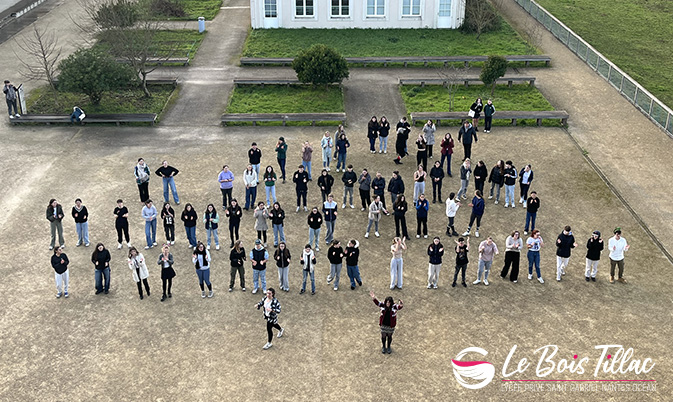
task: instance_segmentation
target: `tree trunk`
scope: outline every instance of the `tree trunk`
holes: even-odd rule
[[[494,81],[491,86],[491,97],[495,96],[494,95],[494,91],[496,86],[496,82],[498,81]]]
[[[149,91],[147,87],[147,72],[143,70],[142,72],[141,70],[142,80],[142,88],[144,93],[147,98],[151,97],[151,93]]]

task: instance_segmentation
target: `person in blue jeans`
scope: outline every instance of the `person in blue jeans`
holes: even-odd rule
[[[98,243],[92,254],[91,260],[94,265],[95,271],[95,280],[96,294],[103,292],[107,295],[109,293],[110,281],[110,263],[111,257],[109,252],[102,243]]]
[[[346,251],[345,249],[346,256],[347,274],[350,280],[350,284],[351,290],[355,290],[355,285],[356,281],[359,286],[362,286],[362,281],[360,275],[358,263],[359,255],[359,242],[353,239],[349,241]]]
[[[314,252],[311,248],[311,244],[307,244],[304,249],[301,257],[300,262],[303,268],[302,272],[303,276],[303,280],[301,289],[300,294],[305,293],[306,284],[308,276],[310,276],[311,284],[311,294],[314,295],[315,293],[315,273],[314,271],[316,262],[317,262]]]
[[[339,173],[340,169],[345,170],[346,166],[347,148],[349,148],[350,144],[347,138],[345,133],[342,133],[336,141],[337,161],[336,171]]]
[[[268,215],[272,222],[272,226],[274,237],[274,247],[277,247],[280,242],[285,242],[284,227],[284,223],[285,213],[278,202],[274,202],[272,209],[268,211]]]
[[[210,280],[211,255],[202,242],[198,242],[197,246],[194,251],[192,256],[192,260],[195,265],[195,267],[201,290],[201,297],[205,299],[206,295],[204,284],[208,287],[209,292],[207,297],[211,298],[214,294]]]
[[[507,208],[511,204],[511,208],[515,208],[515,203],[514,196],[516,180],[518,176],[517,170],[513,165],[512,161],[508,160],[505,164],[504,176],[505,194],[505,203],[504,207]]]
[[[532,273],[533,267],[534,265],[538,281],[543,284],[545,282],[541,276],[540,265],[540,250],[543,246],[543,240],[540,235],[540,231],[535,228],[532,232],[531,237],[528,238],[526,243],[527,245],[528,251],[527,255],[529,264],[529,270],[528,279],[531,280],[532,278]]]
[[[89,242],[88,219],[88,211],[86,206],[82,205],[82,202],[80,198],[75,199],[75,205],[72,209],[71,214],[75,221],[76,225],[76,229],[78,237],[77,247],[83,244],[87,247],[91,244]]]
[[[181,219],[183,222],[185,227],[186,233],[190,248],[195,248],[197,245],[196,234],[197,214],[190,203],[187,203],[181,215]]]
[[[266,293],[266,280],[265,276],[266,272],[266,267],[269,257],[268,251],[264,247],[260,239],[256,239],[254,248],[251,250],[249,255],[253,270],[253,285],[254,287],[252,293],[255,294],[260,288],[260,280],[261,282],[262,293]]]
[[[525,229],[524,234],[527,236],[529,229],[535,229],[536,215],[538,210],[540,206],[540,200],[537,196],[537,192],[533,191],[532,190],[526,204],[527,214],[526,212]]]
[[[338,205],[333,199],[333,195],[329,193],[327,200],[323,205],[323,212],[326,228],[325,243],[328,244],[332,243],[333,238],[338,211],[337,212]]]
[[[180,203],[175,183],[174,178],[179,172],[179,170],[169,165],[168,166],[168,161],[164,160],[161,167],[156,170],[155,174],[162,177],[163,185],[163,190],[164,202],[169,202],[169,188],[173,195],[173,199],[178,206]]]
[[[157,245],[156,239],[157,217],[157,212],[156,207],[152,204],[152,200],[150,199],[145,202],[145,205],[142,210],[142,216],[145,221],[145,228],[146,240],[147,244],[145,249],[149,249]]]
[[[211,242],[211,238],[215,238],[214,239],[216,250],[220,250],[218,230],[219,222],[220,218],[213,204],[208,204],[207,208],[204,213],[203,220],[207,234],[207,250],[210,250]]]

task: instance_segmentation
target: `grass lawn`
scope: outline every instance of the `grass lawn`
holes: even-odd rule
[[[534,54],[539,53],[530,47],[504,20],[501,31],[483,34],[477,42],[475,34],[465,34],[457,30],[429,29],[259,29],[250,31],[243,52],[243,57],[295,57],[299,51],[317,43],[322,43],[334,48],[345,57],[388,56],[441,56]]]
[[[80,106],[88,114],[131,113],[156,113],[160,115],[166,104],[173,94],[175,88],[171,85],[149,86],[152,98],[145,98],[142,89],[125,89],[105,93],[99,105],[91,105],[87,96],[80,93],[64,92],[60,91],[55,93],[47,86],[40,87],[31,91],[27,99],[27,107],[30,114],[70,114],[74,105]]]
[[[184,21],[196,20],[200,17],[203,17],[207,20],[212,20],[218,13],[222,4],[222,0],[181,0],[186,14],[184,17],[170,17],[157,15],[156,18],[163,20],[186,20]]]
[[[673,92],[670,84],[673,80],[673,69],[663,67],[670,64],[670,55],[673,48],[673,25],[670,20],[673,15],[673,1],[667,0],[538,0],[539,4],[544,7],[637,81],[670,107],[673,107]]]
[[[513,85],[511,89],[506,85],[498,85],[492,98],[490,94],[490,89],[482,85],[472,85],[467,88],[463,86],[458,87],[453,101],[453,111],[467,111],[476,98],[481,97],[484,102],[488,99],[492,99],[497,112],[511,110],[521,111],[554,110],[552,106],[535,87],[525,85]],[[449,111],[449,93],[445,87],[438,85],[427,85],[423,87],[411,85],[400,86],[400,92],[406,107],[407,113],[420,112]],[[542,125],[560,126],[560,121],[544,119]],[[506,120],[493,119],[493,125],[507,126],[511,123]],[[518,120],[518,124],[522,125],[531,124],[536,124],[535,120]],[[442,125],[459,125],[461,121],[442,121]],[[417,122],[417,125],[422,125],[426,122]]]
[[[155,43],[152,47],[152,51],[153,57],[164,57],[169,54],[173,57],[188,57],[191,61],[201,44],[206,33],[202,34],[195,30],[162,30],[157,33],[154,38]],[[99,46],[104,48],[108,48],[108,40],[103,34],[95,46]]]

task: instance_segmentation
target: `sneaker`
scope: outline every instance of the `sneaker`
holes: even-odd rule
[[[364,238],[368,238],[369,236],[369,232],[366,232],[364,236]]]
[[[69,294],[66,290],[64,293],[64,297],[67,298],[69,297]]]
[[[80,245],[83,244],[79,241],[76,243],[76,247],[82,246]]]
[[[49,250],[53,250],[54,248],[54,246],[50,246],[49,249]]]
[[[391,354],[392,352],[392,351],[391,347],[388,347],[387,350],[387,354]]]
[[[455,283],[457,282],[453,282],[451,286],[454,287],[456,287],[457,284]]]
[[[511,282],[513,283],[518,283],[518,280],[514,280],[514,281]]]
[[[625,284],[626,283],[628,282],[623,278],[619,277],[621,278],[618,278],[618,281]]]
[[[355,208],[353,204],[350,204],[350,208],[353,209]]]
[[[65,244],[61,245],[60,244],[60,249],[63,249],[61,250],[65,249],[66,245],[65,247]]]
[[[97,295],[103,292],[102,290],[96,290],[95,294]]]
[[[487,279],[484,279],[484,285],[487,286],[489,285],[489,283]]]
[[[386,347],[382,347],[382,351],[381,349],[382,354],[386,354],[387,353],[387,349]]]
[[[359,286],[362,286],[362,281],[358,280],[357,282]]]
[[[335,286],[334,289],[334,291],[337,291],[338,289],[339,288]]]
[[[118,243],[118,245],[117,249],[122,249],[122,243]]]
[[[301,294],[305,293],[305,289],[301,289],[300,291],[300,295]]]
[[[127,242],[127,248],[131,248],[132,246],[133,245],[129,242]]]
[[[375,236],[377,237],[381,237],[380,236],[379,232],[375,232]]]
[[[473,285],[477,285],[482,282],[481,281],[481,280],[478,279],[474,281],[473,284]]]
[[[387,154],[387,150],[386,150],[382,153]]]
[[[315,295],[315,291],[313,291],[312,290],[311,295]]]
[[[206,292],[204,291],[202,291],[201,296],[203,298],[207,297],[206,296]]]
[[[160,300],[162,302],[166,300],[167,296],[165,294],[163,295],[162,296]]]
[[[284,328],[281,328],[280,332],[278,333],[277,337],[280,338],[283,336],[284,332]]]
[[[85,243],[85,247],[89,247],[90,245],[90,243]]]
[[[529,280],[532,280],[532,274],[529,274],[528,277]]]
[[[470,230],[466,230],[468,231],[464,232],[462,236],[469,236],[470,234]]]
[[[475,233],[475,237],[477,237],[478,239],[479,235],[479,231],[476,231]]]
[[[468,287],[467,286],[466,282],[462,282],[462,286],[464,287]]]
[[[12,115],[9,116],[10,119],[14,119],[15,117]]]
[[[326,279],[327,279],[327,282],[328,284],[331,283],[331,282],[333,279],[329,274]]]
[[[494,197],[491,195],[489,195],[488,199],[492,199]]]
[[[508,204],[505,204],[504,207],[507,208],[509,207]]]
[[[612,283],[614,283],[615,279],[614,281],[614,276],[610,276],[609,282]]]
[[[420,238],[420,235],[416,235],[416,238]]]
[[[104,294],[109,294],[109,290],[104,290]]]
[[[524,235],[528,235],[528,231],[524,231]]]
[[[379,150],[378,153],[381,154],[383,153],[382,150]]]
[[[56,294],[56,298],[60,298],[62,296],[62,292],[61,294],[60,292]]]
[[[592,276],[591,281],[596,282],[596,278],[594,276],[593,278]]]
[[[590,281],[590,277],[585,277],[585,281],[588,282]]]
[[[497,200],[493,203],[496,205],[500,204],[499,203],[499,201]]]
[[[527,201],[524,201],[522,205],[523,208],[526,208],[527,206]]]
[[[463,199],[467,199],[467,195],[465,194],[463,194],[462,197]]]
[[[216,250],[220,250],[220,246],[218,245],[216,245]]]
[[[303,208],[306,213],[308,210],[306,206],[303,207]]]
[[[340,172],[339,168],[337,168],[336,171],[337,173]]]
[[[516,208],[515,204],[513,202],[511,206],[512,208]]]
[[[316,247],[315,251],[318,252],[320,251],[319,247],[316,246]]]
[[[257,288],[254,288],[252,292],[252,294],[256,294],[258,290]]]
[[[432,285],[430,284],[428,284],[427,287],[427,289],[432,289]]]
[[[342,205],[342,209],[345,209],[346,205],[344,202]]]
[[[264,346],[263,349],[266,350],[272,347],[273,346],[271,342],[267,342]]]
[[[230,287],[228,290],[230,292],[234,291],[232,290],[234,289]]]
[[[247,290],[245,289],[247,288],[243,287],[242,286],[241,291],[245,291],[244,292]]]
[[[433,289],[437,289],[439,287],[437,285],[433,285]]]
[[[351,285],[350,289],[351,287],[351,290],[355,290],[355,286]]]
[[[159,244],[156,242],[157,241],[153,242],[153,246],[157,246]]]
[[[427,234],[423,236],[425,237],[423,238],[426,238],[427,240],[428,236]]]
[[[172,293],[169,292],[168,294],[168,298],[172,298]]]
[[[150,246],[145,246],[144,249],[146,250],[150,249]]]
[[[361,208],[361,211],[365,211],[365,208]]]
[[[208,296],[208,298],[212,298],[214,294],[214,291],[210,290]]]
[[[300,206],[297,206],[296,209],[297,214],[300,210]]]
[[[565,269],[563,266],[561,269],[561,274],[564,275],[566,274]]]
[[[538,281],[542,284],[544,284],[544,282],[543,278],[539,277],[538,276]]]
[[[561,282],[561,278],[559,277],[557,277],[557,282]]]

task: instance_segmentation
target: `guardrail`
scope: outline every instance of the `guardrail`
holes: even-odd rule
[[[20,10],[7,16],[0,21],[0,28],[4,27],[4,26],[18,18],[22,16],[47,0],[37,0]]]
[[[636,81],[618,67],[545,9],[532,0],[515,0],[521,7],[539,22],[581,59],[616,89],[639,110],[666,132],[669,136],[673,138],[673,110],[659,100]]]

